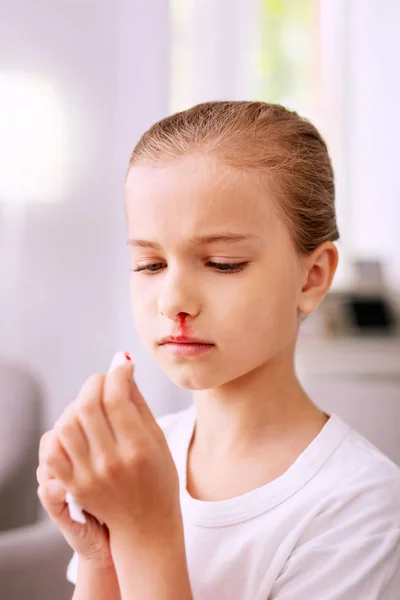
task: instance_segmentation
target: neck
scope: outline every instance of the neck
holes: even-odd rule
[[[323,426],[327,419],[323,412],[319,410],[306,394],[296,376],[294,365],[294,353],[275,358],[242,377],[213,389],[194,391],[194,401],[197,411],[196,427],[192,442],[200,453],[218,458],[232,458],[242,456],[261,444],[273,445],[279,443],[287,436],[292,436],[294,432],[308,427]]]

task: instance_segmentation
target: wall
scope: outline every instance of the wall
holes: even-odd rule
[[[92,0],[36,0],[16,0],[2,5],[0,25],[0,69],[36,73],[53,81],[63,98],[74,144],[71,186],[60,204],[33,205],[27,210],[20,292],[21,314],[14,311],[22,328],[22,338],[16,353],[43,379],[49,404],[47,419],[50,425],[67,404],[74,399],[85,378],[95,371],[105,371],[115,349],[131,350],[137,362],[137,381],[155,414],[184,407],[189,401],[189,393],[173,386],[156,365],[143,351],[134,333],[130,312],[128,288],[129,278],[122,196],[122,182],[129,153],[141,132],[168,112],[169,82],[169,32],[168,3],[164,0],[123,0],[99,3]],[[347,45],[350,49],[346,86],[349,195],[346,228],[348,249],[363,255],[375,253],[391,261],[390,277],[393,284],[400,288],[400,244],[397,230],[400,218],[396,144],[400,133],[400,119],[393,116],[400,101],[400,84],[395,70],[399,43],[396,26],[400,19],[400,4],[394,0],[379,4],[371,0],[353,0],[348,14]],[[206,65],[197,51],[199,85],[194,102],[208,97],[237,97],[241,78],[247,91],[252,81],[246,75],[252,60],[240,64],[240,77],[232,71],[221,89],[221,74],[228,54],[221,56],[207,77]],[[0,354],[5,357],[15,342],[12,332],[4,334],[10,315],[2,303]],[[252,11],[242,33],[244,46],[252,48],[250,32],[255,17]],[[228,53],[235,47],[235,33],[225,30],[223,39]],[[212,48],[209,55],[224,51],[221,45]],[[218,14],[218,27],[224,27],[223,13]],[[238,11],[243,10],[245,0],[236,0]],[[219,40],[215,20],[212,39]],[[7,283],[1,280],[3,298]]]
[[[400,21],[400,3],[395,0],[376,2],[372,0],[355,0],[349,4],[348,19],[349,73],[347,95],[349,103],[347,118],[349,153],[349,214],[352,246],[356,255],[370,257],[377,256],[388,262],[388,276],[393,286],[400,290],[400,187],[398,175],[398,141],[400,137],[400,119],[398,109],[400,102],[400,80],[398,76],[398,59],[400,51],[399,25]]]
[[[21,344],[16,350],[17,358],[28,363],[44,382],[48,403],[46,422],[51,425],[67,404],[73,400],[85,379],[93,372],[106,371],[113,353],[119,349],[131,350],[137,361],[137,379],[155,413],[173,409],[187,402],[187,396],[171,384],[139,346],[134,334],[129,308],[128,285],[129,281],[122,190],[123,177],[130,151],[142,130],[167,113],[167,63],[158,61],[159,56],[165,56],[168,39],[167,3],[161,0],[106,2],[80,1],[16,0],[2,5],[0,25],[0,69],[35,73],[53,82],[63,99],[73,141],[72,176],[69,190],[58,204],[36,204],[29,207],[26,215],[20,290],[21,311],[17,318],[22,329]],[[0,354],[6,358],[14,344],[11,333],[5,336],[7,318],[12,317],[3,310]],[[3,281],[2,287],[5,298],[7,282]]]

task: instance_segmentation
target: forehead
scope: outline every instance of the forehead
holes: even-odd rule
[[[209,233],[223,229],[240,232],[244,230],[258,236],[271,227],[271,223],[274,219],[272,204],[268,199],[268,194],[254,174],[229,167],[209,157],[199,156],[190,156],[183,159],[164,164],[135,166],[131,169],[126,182],[125,195],[129,234],[133,236],[148,237],[167,235],[183,237]]]

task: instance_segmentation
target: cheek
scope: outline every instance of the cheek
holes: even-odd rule
[[[290,339],[295,332],[297,321],[295,286],[290,278],[282,278],[269,286],[267,281],[242,289],[240,293],[230,298],[228,303],[219,311],[221,320],[224,324],[226,346],[245,344],[254,348],[261,346],[265,347],[267,340],[273,345],[280,345]]]
[[[156,296],[154,292],[153,286],[149,285],[145,280],[146,276],[144,275],[133,274],[131,277],[130,286],[130,298],[132,309],[136,314],[143,312],[144,313],[148,312],[152,304],[154,304],[154,299]]]
[[[152,312],[152,301],[141,287],[135,282],[130,282],[130,297],[131,311],[136,330],[141,338],[145,335],[146,331],[149,330]]]
[[[278,286],[265,295],[263,309],[258,320],[254,325],[263,336],[268,335],[269,340],[276,348],[285,346],[296,335],[297,327],[296,292],[292,281],[282,281],[280,286]]]

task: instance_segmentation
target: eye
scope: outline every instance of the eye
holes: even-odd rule
[[[229,273],[242,271],[249,263],[247,261],[239,263],[222,263],[210,261],[205,264],[206,265],[222,273]],[[155,263],[151,264],[145,265],[130,270],[133,272],[142,272],[155,273],[161,270],[161,268],[165,266],[165,263]]]
[[[233,272],[237,272],[242,270],[249,264],[248,262],[234,263],[221,263],[209,261],[207,264],[218,271],[226,273]]]
[[[135,269],[131,269],[131,271],[136,272],[146,271],[151,272],[156,272],[165,264],[163,263],[153,263],[155,264],[151,264],[138,267]]]

